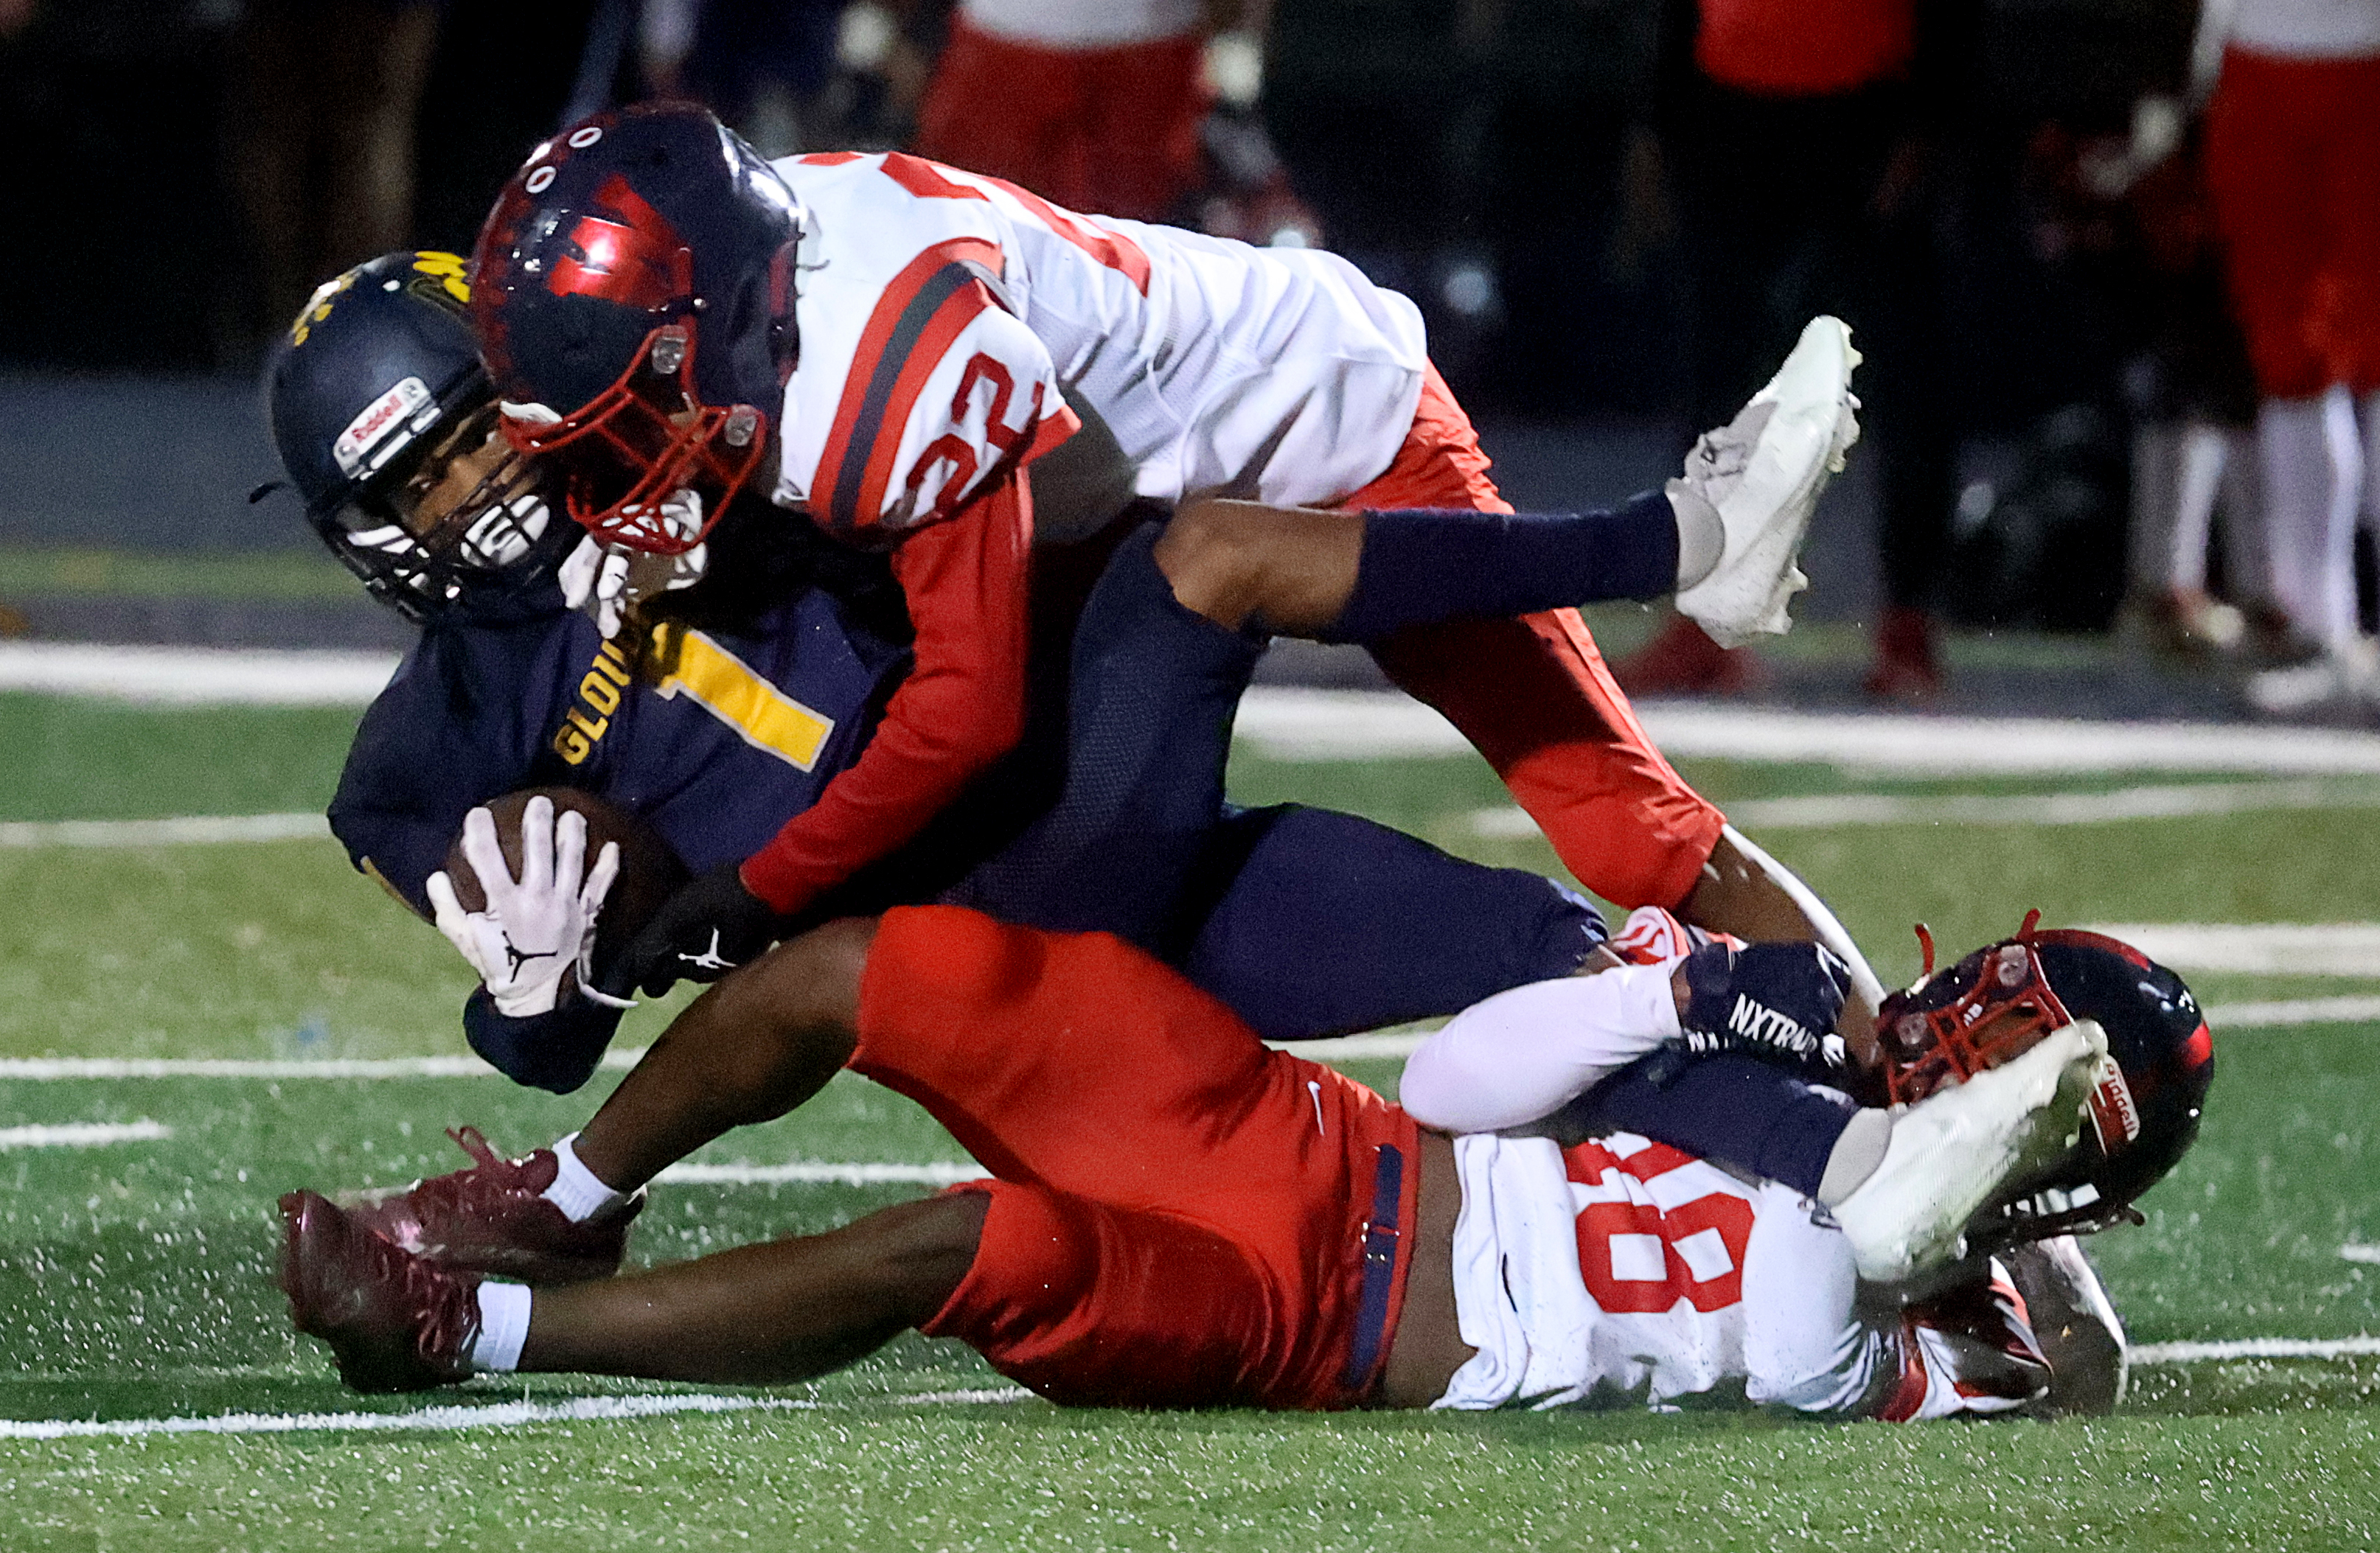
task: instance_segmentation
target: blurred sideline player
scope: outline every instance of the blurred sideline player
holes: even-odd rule
[[[925,158],[961,164],[1023,186],[1060,204],[1141,221],[1160,221],[1196,186],[1203,172],[1198,130],[1208,108],[1203,50],[1216,10],[1232,8],[1198,0],[959,0],[920,107],[915,151]]]
[[[2373,187],[2380,160],[2380,4],[2239,0],[2202,25],[2201,46],[2228,20],[2219,76],[2206,113],[2206,172],[2230,290],[2260,396],[2257,430],[2270,582],[2293,630],[2322,653],[2317,662],[2259,680],[2251,694],[2272,710],[2295,710],[2320,700],[2374,697],[2380,663],[2360,629],[2354,544],[2359,519],[2380,522],[2380,202]],[[2335,413],[2330,395],[2340,389],[2354,399],[2353,418]]]
[[[604,1281],[528,1291],[404,1251],[311,1192],[286,1195],[283,1282],[299,1327],[331,1343],[346,1380],[361,1389],[413,1389],[493,1370],[579,1370],[709,1382],[785,1383],[841,1368],[907,1327],[969,1342],[1002,1373],[1062,1403],[1108,1406],[1489,1407],[1710,1398],[1896,1419],[2006,1411],[2042,1399],[2051,1376],[1996,1251],[2119,1219],[2192,1141],[2213,1063],[2207,1029],[2181,983],[2125,946],[2087,933],[2024,930],[1888,1001],[1887,1084],[1908,1102],[1894,1129],[1912,1139],[1830,1215],[1791,1188],[1747,1183],[1633,1135],[1563,1145],[1542,1134],[1581,1088],[1646,1051],[1718,1029],[1751,999],[1759,1016],[1823,1021],[1826,1000],[1762,1002],[1771,959],[1824,955],[1815,945],[1723,946],[1504,993],[1458,1016],[1408,1064],[1404,1110],[1330,1070],[1263,1047],[1227,1010],[1107,935],[1053,935],[936,906],[829,925],[713,987],[659,1044],[749,1068],[789,1110],[846,1065],[924,1104],[993,1177],[809,1235]],[[647,1147],[643,1175],[714,1134],[722,1121],[649,1059],[598,1115]],[[2109,1374],[2075,1376],[2078,1394],[2110,1406],[2120,1388],[2120,1328],[2067,1245],[2038,1282]],[[1893,1305],[1861,1298],[1862,1277],[1902,1278],[1957,1263],[1976,1256]]]
[[[719,942],[735,962],[766,941],[766,927],[904,842],[1019,736],[1032,547],[1075,536],[1075,515],[1040,511],[1036,477],[1062,444],[1111,447],[1128,490],[1166,502],[1225,495],[1359,512],[1342,536],[1354,576],[1342,615],[1312,634],[1367,642],[1390,675],[1463,728],[1589,889],[1618,904],[1670,905],[1700,925],[1758,939],[1825,934],[1856,965],[1864,1001],[1881,993],[1832,918],[1676,775],[1646,739],[1575,613],[1581,575],[1612,564],[1610,529],[1537,516],[1507,522],[1468,421],[1428,364],[1418,311],[1328,253],[1271,249],[1066,212],[1018,188],[912,157],[828,153],[768,164],[703,112],[664,104],[592,119],[541,146],[492,210],[475,257],[474,317],[516,445],[565,467],[571,514],[607,543],[647,553],[689,554],[747,482],[847,540],[888,551],[916,628],[917,662],[861,761],[741,866],[699,875],[656,920],[648,954],[687,954]],[[1718,564],[1678,602],[1722,636],[1784,629],[1784,599],[1804,581],[1791,564],[1818,489],[1856,431],[1846,384],[1853,357],[1840,324],[1823,319],[1745,413],[1699,443],[1684,478],[1596,519],[1636,528],[1638,554],[1682,545],[1663,586]]]

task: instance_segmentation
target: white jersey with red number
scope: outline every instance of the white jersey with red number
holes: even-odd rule
[[[1167,500],[1219,492],[1295,505],[1333,503],[1385,471],[1410,430],[1427,362],[1423,323],[1411,301],[1370,284],[1345,261],[1320,251],[1259,249],[1170,228],[1074,214],[1005,183],[901,154],[828,153],[774,163],[808,208],[812,225],[800,249],[799,361],[785,392],[776,500],[801,504],[837,533],[895,532],[951,516],[1005,459],[1030,457],[1074,429],[1058,389],[1073,389],[1103,418],[1135,467],[1139,494]]]
[[[2232,13],[2231,41],[2263,53],[2294,58],[2355,58],[2380,54],[2380,0],[2240,0]]]
[[[2012,1410],[2040,1391],[2047,1375],[2013,1291],[2001,1275],[1924,1311],[1871,1319],[1857,1304],[1857,1276],[1847,1243],[1806,1198],[1774,1183],[1749,1186],[1713,1166],[1633,1134],[1619,1134],[1563,1150],[1550,1140],[1475,1134],[1454,1140],[1463,1198],[1452,1247],[1461,1336],[1477,1352],[1455,1375],[1439,1407],[1673,1404],[1692,1398],[1779,1405],[1814,1413],[1906,1419]]]

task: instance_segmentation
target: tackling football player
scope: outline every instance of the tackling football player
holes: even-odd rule
[[[517,1080],[567,1091],[590,1074],[627,1000],[604,989],[624,954],[596,928],[618,865],[588,855],[578,815],[538,801],[512,819],[524,843],[506,862],[482,803],[523,786],[554,783],[603,796],[653,827],[624,889],[663,892],[684,869],[738,858],[816,800],[825,781],[864,749],[871,718],[907,667],[880,562],[832,545],[805,526],[750,525],[722,531],[717,574],[648,605],[634,635],[610,640],[563,606],[554,574],[559,539],[531,470],[493,434],[492,395],[457,315],[465,286],[452,255],[399,253],[327,284],[300,316],[269,372],[274,431],[312,519],[335,553],[426,631],[396,678],[366,715],[331,810],[334,827],[361,867],[436,921],[484,978],[464,1019],[472,1046]],[[1120,525],[1112,560],[1075,624],[1072,729],[1019,753],[1007,783],[982,780],[912,845],[820,904],[850,912],[938,896],[1041,927],[1109,928],[1166,955],[1269,1037],[1294,1038],[1451,1012],[1495,990],[1574,970],[1602,933],[1585,904],[1534,875],[1481,868],[1354,818],[1293,807],[1241,814],[1221,802],[1227,726],[1259,646],[1242,627],[1253,612],[1284,630],[1336,615],[1355,567],[1346,516],[1203,504],[1162,530]],[[441,870],[459,828],[480,896],[465,902]],[[1761,1155],[1687,1126],[1699,1147],[1756,1164]],[[1692,1109],[1694,1083],[1654,1109]]]
[[[1085,440],[1114,451],[1124,488],[1168,502],[1245,495],[1275,506],[1342,506],[1354,584],[1315,634],[1368,642],[1393,679],[1449,714],[1492,762],[1579,879],[1614,903],[1671,906],[1697,924],[1758,938],[1827,936],[1881,995],[1832,920],[1675,774],[1646,739],[1571,605],[1677,588],[1681,608],[1725,638],[1785,628],[1784,601],[1805,581],[1791,564],[1818,491],[1856,431],[1847,383],[1854,356],[1840,322],[1817,320],[1771,387],[1696,448],[1682,479],[1611,512],[1515,518],[1496,492],[1469,422],[1428,364],[1418,311],[1330,254],[1268,249],[1059,210],[1024,190],[903,155],[826,154],[768,164],[700,109],[658,104],[594,118],[540,146],[498,200],[475,251],[474,316],[514,443],[566,467],[570,514],[609,544],[656,554],[690,554],[747,484],[852,542],[888,549],[916,629],[916,661],[862,759],[748,857],[702,873],[666,907],[639,952],[647,965],[719,946],[735,962],[766,943],[771,925],[905,841],[1017,739],[1024,718],[1029,556],[1108,514],[1046,503],[1034,473]]]
[[[905,661],[870,615],[882,567],[793,525],[722,530],[718,575],[645,607],[657,617],[620,643],[561,607],[536,482],[487,428],[489,392],[455,311],[461,282],[450,255],[394,255],[339,278],[311,302],[271,370],[273,424],[293,476],[333,549],[427,628],[416,653],[366,717],[333,807],[334,825],[358,862],[435,918],[484,980],[465,1011],[471,1045],[516,1080],[566,1092],[590,1076],[626,1001],[603,990],[625,939],[690,860],[732,859],[814,799],[826,774],[848,763]],[[1535,875],[1477,867],[1364,820],[1296,807],[1241,814],[1221,802],[1228,724],[1258,649],[1248,618],[1293,628],[1338,613],[1355,568],[1347,516],[1206,503],[1158,531],[1128,524],[1074,630],[1075,702],[1054,799],[983,782],[899,856],[824,903],[854,912],[936,896],[1042,927],[1109,929],[1159,952],[1267,1037],[1295,1038],[1449,1013],[1498,990],[1573,972],[1603,934],[1585,904]],[[1655,1079],[1632,1073],[1597,1090],[1598,1125],[1638,1131],[1829,1199],[1883,1152],[1880,1112],[1850,1113],[1818,1088],[1746,1060],[1721,1060]],[[468,1138],[479,1163],[415,1195],[474,1218],[617,1249],[625,1218],[577,1231],[561,1206],[606,1200],[568,1137],[513,1162]],[[589,846],[566,788],[610,797],[629,821],[624,859]],[[1830,1086],[1855,1082],[1825,1028],[1785,1025],[1764,1035],[1801,1033],[1805,1078]],[[1667,953],[1690,943],[1684,928],[1648,908],[1621,942]],[[722,1114],[760,1106],[730,1071],[688,1076]],[[483,801],[528,782],[564,784],[505,813],[508,849]],[[457,827],[476,898],[466,900],[441,868]],[[492,558],[471,534],[524,535],[517,555]]]
[[[529,470],[487,431],[489,392],[455,313],[463,284],[451,255],[389,255],[323,287],[271,370],[275,434],[322,537],[381,596],[426,625],[421,644],[365,719],[332,814],[355,859],[439,924],[484,979],[465,1011],[471,1045],[516,1080],[566,1092],[589,1077],[626,1001],[602,990],[624,939],[690,860],[732,859],[814,799],[821,780],[848,761],[905,662],[881,620],[881,565],[792,526],[743,526],[722,532],[719,574],[647,607],[634,635],[615,643],[560,606],[545,508]],[[1447,1013],[1501,989],[1571,972],[1602,933],[1577,898],[1525,872],[1479,868],[1363,820],[1293,806],[1245,814],[1221,805],[1227,725],[1257,648],[1241,627],[1252,613],[1289,626],[1336,613],[1355,567],[1346,516],[1208,504],[1123,543],[1075,630],[1075,714],[1055,807],[1031,819],[1037,785],[980,783],[907,850],[826,903],[851,911],[933,895],[1039,926],[1109,928],[1160,952],[1268,1037],[1293,1038]],[[1876,1160],[1882,1134],[1814,1089],[1749,1062],[1718,1062],[1680,1076],[1615,1080],[1603,1119],[1817,1192]],[[431,1192],[465,1202],[563,1193],[580,1178],[570,1139],[512,1162],[471,1138],[480,1163]],[[508,850],[482,800],[540,781],[607,796],[653,828],[623,831],[628,867],[589,854],[576,799],[511,807]],[[466,901],[439,869],[457,828],[478,897]],[[492,556],[473,535],[516,535],[515,552]],[[1809,1076],[1846,1083],[1839,1050]],[[1667,922],[1655,937],[1682,944],[1684,928]]]
[[[1759,950],[1811,959],[1815,946],[1724,947],[1503,994],[1450,1023],[1408,1068],[1409,1112],[1330,1070],[1263,1047],[1226,1009],[1108,935],[1053,935],[937,906],[834,924],[784,945],[707,992],[664,1037],[762,1069],[787,1110],[846,1065],[923,1103],[990,1175],[842,1228],[613,1280],[529,1291],[401,1249],[314,1193],[285,1196],[284,1283],[298,1327],[330,1342],[346,1380],[361,1389],[417,1389],[491,1370],[573,1370],[742,1384],[790,1382],[840,1368],[907,1327],[969,1342],[1001,1372],[1061,1403],[1115,1406],[1488,1407],[1727,1397],[1819,1413],[1897,1418],[2006,1411],[2039,1398],[2048,1379],[2022,1304],[1989,1256],[2045,1236],[2114,1222],[2188,1147],[2213,1069],[2209,1033],[2180,980],[2113,940],[2032,926],[1887,1001],[1888,1085],[1910,1102],[1893,1129],[1915,1136],[1829,1212],[1791,1188],[1743,1182],[1633,1135],[1576,1142],[1456,1128],[1549,1118],[1579,1081],[1684,1035],[1718,1029],[1764,978]],[[716,1120],[656,1098],[640,1066],[604,1110],[670,1152]],[[1856,1296],[1862,1277],[1900,1277],[1972,1257],[1888,1316]]]

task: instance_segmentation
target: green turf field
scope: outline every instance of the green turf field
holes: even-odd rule
[[[0,1147],[0,1548],[1269,1547],[2368,1547],[2380,1538],[2380,1356],[2146,1363],[2124,1413],[2106,1422],[1901,1427],[1724,1415],[1303,1417],[1068,1413],[1014,1397],[966,1350],[912,1339],[819,1386],[744,1394],[548,1379],[477,1384],[453,1397],[363,1401],[340,1390],[321,1351],[292,1339],[269,1274],[277,1193],[391,1183],[464,1162],[441,1129],[469,1122],[514,1150],[547,1141],[591,1109],[480,1077],[0,1077],[0,1126],[154,1123],[121,1144]],[[152,848],[0,846],[0,1058],[371,1059],[455,1053],[465,975],[441,940],[350,872],[327,840]],[[2200,1147],[2145,1203],[2147,1227],[2103,1235],[2095,1251],[2140,1343],[2345,1339],[2380,1331],[2380,1266],[2341,1253],[2380,1244],[2380,1025],[2218,1029],[2219,1075]],[[1913,916],[1959,946],[2009,930],[2029,904],[2064,921],[2380,921],[2380,816],[2350,808],[2059,828],[1906,826],[1796,831],[1766,839],[1837,904],[1888,978],[1914,972]],[[158,712],[0,696],[0,821],[258,813],[320,806],[353,718],[337,712]],[[1234,783],[1250,802],[1294,796],[1358,808],[1482,859],[1552,867],[1537,843],[1478,839],[1464,818],[1504,796],[1470,760],[1290,765],[1242,759]],[[922,1190],[912,1185],[660,1185],[638,1235],[637,1255],[655,1260],[829,1223]],[[713,1146],[710,1163],[951,1161],[956,1151],[917,1110],[843,1079],[793,1120]],[[1699,765],[1690,774],[1724,801],[1852,789],[1832,769]],[[2374,978],[2194,977],[2208,1003],[2378,992]],[[1895,785],[1892,791],[2016,793],[2109,785],[2073,780]],[[181,1432],[167,1423],[251,1414],[246,1433]],[[394,1417],[455,1404],[549,1421],[501,1425],[503,1414]],[[32,1438],[98,1420],[124,1432]],[[1392,1090],[1392,1061],[1351,1066]],[[625,1039],[649,1039],[663,1012],[646,1010]],[[325,1430],[313,1414],[370,1414]]]

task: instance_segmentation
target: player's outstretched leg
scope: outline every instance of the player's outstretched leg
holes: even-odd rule
[[[1681,478],[1613,509],[1538,515],[1447,507],[1324,512],[1212,499],[1185,504],[1157,545],[1154,556],[1184,606],[1220,624],[1331,641],[1378,642],[1410,627],[1456,620],[1502,620],[1597,602],[1677,595],[1679,606],[1723,642],[1787,630],[1786,600],[1808,583],[1795,563],[1818,496],[1859,432],[1848,381],[1858,358],[1840,320],[1815,319],[1778,375],[1733,420],[1699,440]]]
[[[1688,457],[1683,477],[1670,485],[1673,498],[1682,491],[1713,508],[1725,528],[1725,551],[1708,574],[1679,588],[1675,605],[1722,647],[1738,647],[1759,634],[1780,634],[1790,628],[1786,601],[1808,584],[1796,561],[1819,494],[1859,434],[1850,378],[1860,358],[1841,321],[1825,315],[1812,320],[1779,371],[1727,426],[1705,433]]]
[[[660,1171],[734,1127],[774,1120],[807,1100],[838,1071],[852,1050],[859,977],[874,930],[871,920],[833,922],[783,945],[716,984],[675,1019],[583,1130],[517,1160],[502,1159],[474,1131],[455,1134],[478,1162],[469,1169],[419,1183],[403,1194],[346,1208],[347,1217],[402,1248],[455,1269],[508,1277],[542,1287],[603,1277],[618,1268],[642,1189]]]
[[[1155,547],[1154,556],[1181,605],[1223,626],[1339,642],[1376,642],[1409,626],[1458,619],[1506,619],[1544,610],[1616,600],[1648,600],[1674,592],[1682,576],[1699,577],[1720,558],[1721,522],[1701,500],[1651,491],[1615,509],[1560,514],[1520,514],[1452,508],[1327,511],[1213,499],[1188,504],[1178,512]]]
[[[981,1194],[952,1194],[885,1209],[830,1233],[746,1247],[638,1275],[536,1292],[445,1268],[398,1249],[314,1193],[293,1193],[282,1200],[285,1236],[280,1277],[297,1327],[331,1346],[344,1382],[362,1392],[408,1391],[460,1381],[476,1373],[532,1369],[738,1384],[783,1383],[820,1376],[860,1358],[901,1330],[926,1321],[946,1304],[973,1263],[986,1207]]]
[[[831,1232],[750,1245],[615,1280],[536,1292],[516,1368],[735,1384],[782,1384],[818,1377],[857,1361],[903,1330],[925,1324],[946,1306],[975,1262],[990,1198],[980,1191],[956,1191],[877,1211]]]
[[[1950,1262],[1961,1254],[1965,1231],[1976,1213],[2068,1150],[2079,1131],[2093,1072],[2107,1049],[2107,1037],[2098,1023],[2083,1019],[2062,1026],[2014,1059],[1935,1094],[1894,1116],[1885,1155],[1871,1175],[1830,1210],[1851,1243],[1861,1277],[1872,1282],[1897,1282]]]

